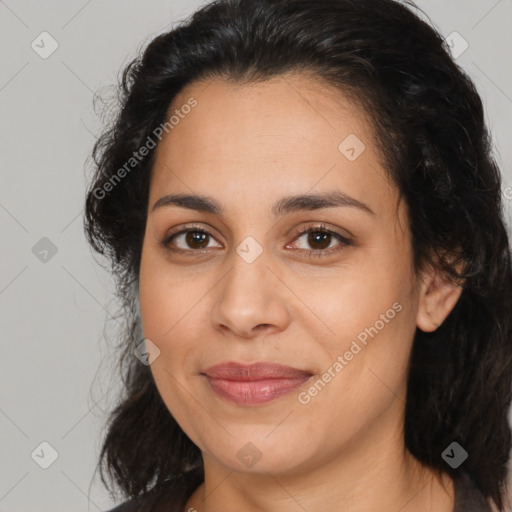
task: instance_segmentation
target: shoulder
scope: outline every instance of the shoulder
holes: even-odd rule
[[[130,498],[106,512],[156,512],[166,506],[166,512],[182,512],[189,497],[201,483],[203,479],[203,473],[202,468],[195,468],[162,484],[139,496]],[[172,503],[171,508],[168,508],[170,503]]]
[[[156,503],[156,492],[150,492],[143,495],[131,498],[111,509],[106,512],[149,512],[153,510]]]
[[[137,504],[135,503],[135,499],[130,499],[113,508],[107,511],[108,512],[128,512],[135,511],[137,507]]]
[[[455,489],[455,506],[453,512],[491,512],[491,509],[484,496],[476,486],[471,477],[464,471],[453,476]]]

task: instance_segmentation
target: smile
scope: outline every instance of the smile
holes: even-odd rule
[[[204,374],[211,390],[218,396],[239,406],[252,406],[266,403],[290,393],[298,388],[312,376],[310,372],[272,363],[261,362],[250,365],[244,365],[236,363],[226,363],[209,368]]]

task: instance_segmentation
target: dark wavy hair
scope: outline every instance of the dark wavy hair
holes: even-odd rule
[[[374,125],[379,152],[391,179],[408,205],[416,272],[433,263],[463,287],[460,300],[438,330],[428,333],[416,330],[410,362],[404,431],[406,448],[422,463],[440,474],[466,471],[486,498],[491,498],[500,510],[504,506],[511,432],[507,417],[512,395],[512,291],[511,255],[501,202],[501,178],[485,123],[482,102],[472,81],[452,59],[442,36],[414,10],[419,8],[390,0],[217,0],[206,5],[171,30],[155,37],[123,71],[119,88],[119,108],[109,128],[97,139],[93,152],[95,170],[87,192],[84,224],[88,242],[100,254],[106,256],[116,281],[116,292],[126,326],[119,336],[120,371],[125,389],[109,419],[98,465],[104,485],[131,497],[159,488],[194,468],[202,472],[202,455],[170,414],[157,391],[150,370],[133,356],[133,349],[143,338],[137,304],[137,287],[154,149],[112,186],[116,174],[166,119],[171,101],[187,84],[200,79],[222,79],[237,83],[254,83],[293,72],[307,73],[339,89],[364,108]],[[455,440],[470,454],[458,471],[446,465],[440,454]]]

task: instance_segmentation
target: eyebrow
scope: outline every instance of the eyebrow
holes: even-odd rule
[[[290,213],[300,211],[310,211],[324,208],[341,207],[354,207],[373,215],[376,213],[366,204],[339,191],[332,191],[327,193],[317,194],[306,194],[282,197],[274,205],[272,209],[272,214],[276,217],[283,216]],[[214,199],[206,196],[191,194],[171,194],[162,197],[156,201],[151,211],[155,210],[162,207],[177,206],[183,208],[213,214],[220,217],[224,217],[224,208]]]

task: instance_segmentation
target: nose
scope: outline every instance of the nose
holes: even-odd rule
[[[211,312],[211,320],[214,328],[226,335],[242,338],[252,338],[285,330],[290,320],[289,306],[291,293],[284,283],[268,265],[267,259],[262,256],[252,263],[248,263],[235,254],[233,265],[219,284],[217,294]]]

